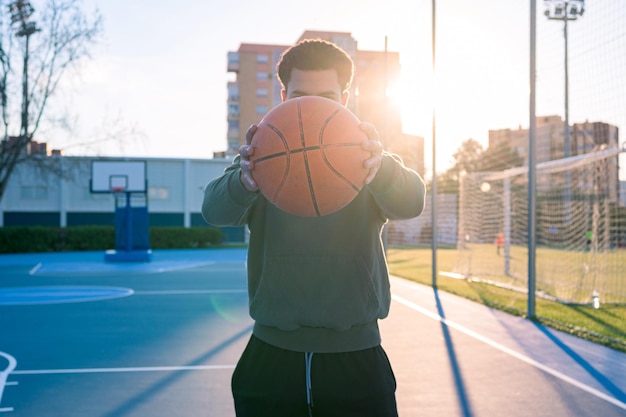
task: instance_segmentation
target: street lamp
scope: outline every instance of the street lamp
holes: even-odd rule
[[[569,158],[571,155],[571,147],[569,117],[569,86],[568,63],[568,21],[572,21],[577,20],[578,16],[582,16],[584,12],[584,0],[544,0],[545,10],[544,14],[551,20],[558,20],[563,21],[564,27],[564,39],[565,51],[564,55],[565,71],[565,77],[564,130],[564,158]],[[565,219],[567,225],[571,225],[571,181],[569,171],[566,171],[564,181]]]
[[[29,37],[40,30],[34,21],[28,21],[34,12],[34,8],[29,1],[18,0],[11,2],[8,6],[9,12],[11,16],[11,24],[15,26],[15,36],[25,38],[25,43],[23,69],[22,92],[22,109],[20,135],[23,141],[29,141],[28,126],[29,95],[28,86],[28,71],[29,49]]]
[[[563,21],[564,25],[565,55],[564,59],[565,63],[565,100],[564,143],[564,157],[567,158],[571,156],[571,150],[569,122],[569,86],[568,63],[568,21],[573,21],[577,20],[578,16],[582,16],[584,12],[584,0],[544,0],[545,14],[549,20],[558,20]]]

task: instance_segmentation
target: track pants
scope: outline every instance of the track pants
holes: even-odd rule
[[[232,389],[237,417],[398,417],[395,397],[396,381],[386,354],[381,346],[356,352],[336,353],[308,353],[289,351],[272,346],[252,336],[236,367],[232,379]]]

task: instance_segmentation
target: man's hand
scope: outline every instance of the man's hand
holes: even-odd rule
[[[241,175],[240,176],[240,180],[245,189],[251,192],[255,192],[259,189],[257,184],[253,177],[252,172],[254,168],[254,163],[249,159],[254,153],[254,148],[251,144],[252,138],[257,129],[257,125],[252,124],[248,129],[246,133],[246,144],[239,147]]]
[[[372,182],[381,166],[383,146],[379,139],[379,135],[374,126],[366,122],[362,122],[359,127],[367,136],[369,138],[362,143],[362,149],[371,153],[371,157],[364,161],[364,167],[369,169],[369,173],[364,182],[368,184]]]

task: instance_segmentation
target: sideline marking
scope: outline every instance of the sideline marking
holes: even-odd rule
[[[0,403],[1,405],[4,389],[7,384],[7,379],[9,375],[16,368],[17,362],[14,357],[6,353],[0,351],[0,357],[5,358],[8,362],[6,369],[0,371]],[[0,411],[13,411],[13,408],[2,408]]]
[[[10,287],[6,288],[0,288],[0,305],[31,305],[56,304],[108,300],[118,298],[126,297],[133,294],[133,290],[128,288],[119,287],[77,286],[66,286],[61,285],[57,286]]]
[[[626,410],[626,404],[602,392],[541,363],[504,346],[465,327],[459,324],[444,318],[439,315],[428,310],[416,304],[394,294],[392,294],[392,299],[432,319],[440,322],[490,346],[522,361],[536,368],[580,389],[612,404],[622,409]]]
[[[168,366],[146,367],[109,368],[89,368],[67,369],[20,370],[11,372],[14,375],[39,375],[62,374],[77,374],[100,373],[113,373],[136,372],[168,372],[185,371],[208,370],[234,369],[236,365],[202,365],[198,366]]]
[[[178,295],[201,294],[227,294],[245,293],[249,292],[245,289],[225,289],[221,290],[144,290],[134,291],[134,295]]]
[[[35,275],[38,271],[43,265],[41,262],[39,262],[29,271],[29,275]]]

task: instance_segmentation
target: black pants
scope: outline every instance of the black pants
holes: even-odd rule
[[[313,355],[281,349],[268,344],[252,336],[235,369],[232,380],[232,389],[237,417],[369,417],[398,417],[395,397],[396,381],[386,354],[381,346],[360,351],[343,353],[317,353]],[[309,358],[310,372],[307,373],[307,358]]]

